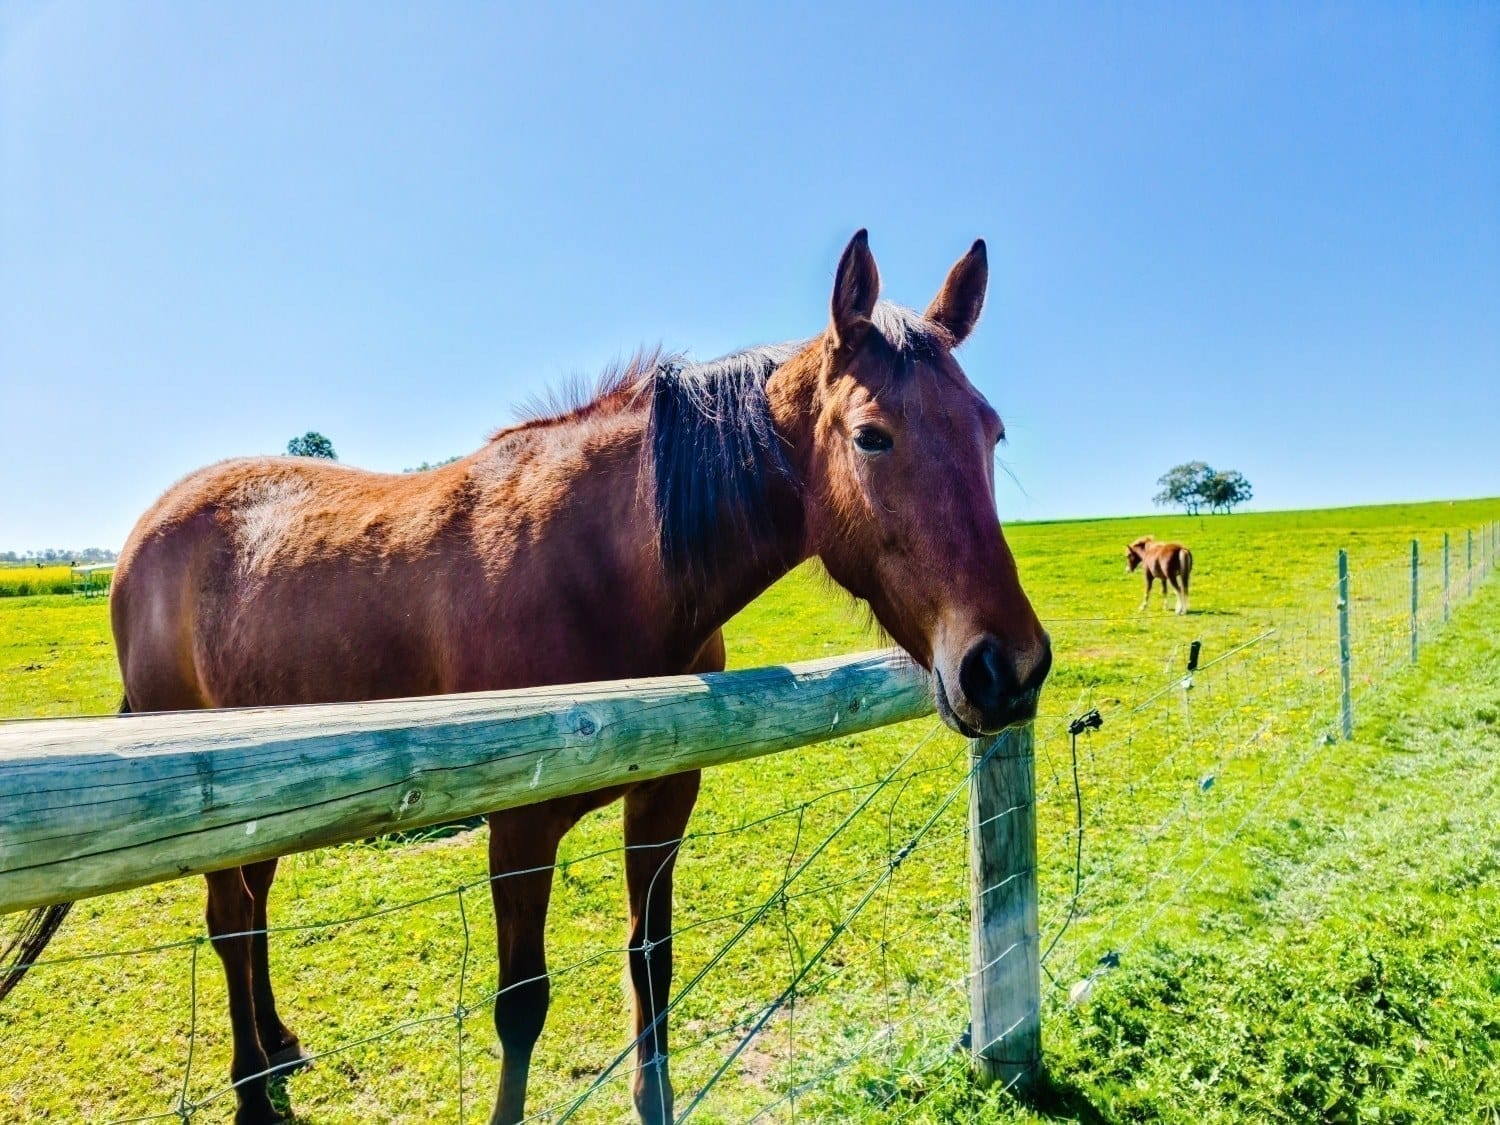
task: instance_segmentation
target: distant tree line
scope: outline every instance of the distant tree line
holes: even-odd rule
[[[407,473],[425,471],[438,468],[457,461],[461,459],[463,455],[459,454],[436,462],[430,462],[424,461],[417,466],[402,470]]]
[[[1213,513],[1229,513],[1238,505],[1252,499],[1252,485],[1238,470],[1218,471],[1200,460],[1175,466],[1158,480],[1160,490],[1153,499],[1157,506],[1180,506],[1191,516],[1206,510]]]
[[[287,455],[337,460],[337,455],[330,439],[317,431],[310,431],[298,437],[295,437],[288,442],[286,450]],[[436,462],[424,461],[417,466],[404,469],[406,473],[425,471],[437,468],[460,460],[462,455],[455,455]]]
[[[93,564],[116,561],[117,552],[107,548],[91,547],[81,550],[52,548],[34,551],[8,551],[0,552],[0,564]]]

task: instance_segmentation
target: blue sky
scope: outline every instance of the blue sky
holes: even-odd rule
[[[658,341],[702,357],[821,329],[838,251],[856,227],[868,226],[889,297],[921,307],[975,236],[989,240],[992,277],[986,316],[960,358],[1006,420],[1010,441],[999,506],[1005,519],[1146,512],[1159,473],[1188,458],[1244,471],[1264,508],[1500,494],[1500,6],[1490,5],[772,5],[749,6],[16,4],[0,10],[0,549],[120,544],[135,518],[179,475],[223,456],[276,451],[307,428],[329,434],[344,461],[388,471],[470,450],[536,391]]]

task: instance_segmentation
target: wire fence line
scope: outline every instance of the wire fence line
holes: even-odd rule
[[[868,755],[861,775],[771,810],[750,812],[731,801],[703,810],[696,828],[655,853],[680,857],[675,926],[634,951],[647,955],[671,938],[680,978],[664,1008],[671,1021],[670,1058],[679,1119],[825,1120],[865,1113],[901,1121],[969,1079],[951,1056],[977,1048],[964,1042],[972,980],[995,965],[970,961],[967,798],[973,776],[988,763],[928,721],[816,752],[848,778],[852,759]],[[1189,620],[1189,632],[1160,637],[1143,615],[1049,620],[1062,667],[1081,672],[1052,686],[1068,710],[1037,722],[1036,861],[1018,873],[1038,880],[1041,965],[1050,979],[1040,1009],[1084,999],[1176,909],[1188,909],[1198,884],[1253,827],[1335,758],[1341,717],[1397,672],[1495,568],[1495,531],[1486,527],[1447,578],[1433,560],[1356,561],[1343,608],[1336,577],[1306,576],[1294,584],[1306,601]],[[325,969],[345,949],[399,960],[403,941],[420,940],[425,960],[393,971],[361,966],[393,989],[408,974],[427,982],[397,999],[370,991],[371,1014],[319,1023],[330,1011],[302,1016],[315,1067],[286,1086],[296,1103],[316,1075],[314,1106],[337,1111],[375,1098],[392,1061],[427,1060],[413,1119],[484,1120],[493,1092],[491,1006],[534,981],[494,982],[492,921],[476,896],[494,880],[477,874],[352,911],[321,899],[330,882],[314,860],[290,865],[295,917],[265,930],[295,958],[316,950]],[[594,917],[632,847],[596,845],[598,832],[555,864],[494,878],[551,873],[556,906],[578,903],[555,922],[548,975],[556,998],[537,1061],[528,1121],[616,1120],[630,1111],[632,1083],[663,1073],[630,1043],[598,1015],[598,979],[617,971],[632,950]],[[0,1010],[1,1032],[64,1004],[83,969],[161,959],[175,967],[153,976],[186,1023],[135,1088],[87,1112],[92,1121],[226,1121],[233,1113],[221,979],[200,935],[112,949],[90,932],[36,964],[16,1010]],[[1084,652],[1102,627],[1143,642],[1128,676],[1090,677]],[[422,852],[476,859],[477,846],[461,835],[379,853],[351,848],[350,867],[376,854],[390,868],[410,873]],[[1352,639],[1350,690],[1341,689],[1339,610],[1344,609]],[[1103,728],[1069,736],[1069,721],[1097,708]],[[747,874],[725,892],[707,873],[726,867]],[[587,1003],[569,1008],[561,999],[576,979]],[[1024,812],[1019,805],[998,811],[980,827]]]
[[[1052,854],[1043,853],[1044,934],[1068,926],[1045,966],[1055,986],[1045,1000],[1048,1005],[1080,1000],[1133,950],[1235,843],[1279,802],[1292,803],[1314,772],[1337,762],[1343,716],[1357,717],[1360,705],[1394,673],[1410,665],[1461,600],[1472,595],[1495,568],[1496,531],[1488,525],[1473,536],[1473,556],[1465,552],[1461,575],[1450,557],[1446,584],[1440,557],[1414,567],[1411,558],[1353,565],[1342,605],[1338,578],[1319,583],[1324,612],[1263,611],[1264,629],[1216,668],[1206,663],[1182,674],[1080,741],[1090,787],[1082,804],[1093,811],[1069,824],[1071,803],[1055,799],[1038,817],[1051,824]],[[1108,824],[1114,830],[1107,838],[1094,831],[1078,878],[1057,861],[1078,834]],[[1349,687],[1344,691],[1340,675],[1340,613],[1344,613],[1349,635]]]

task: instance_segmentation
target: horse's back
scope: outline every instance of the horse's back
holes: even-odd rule
[[[1191,552],[1183,544],[1172,542],[1154,543],[1151,546],[1153,567],[1162,580],[1185,579],[1191,570]]]
[[[437,577],[432,564],[454,519],[459,473],[385,476],[309,459],[262,458],[224,462],[196,472],[175,485],[138,521],[121,554],[112,591],[112,620],[127,697],[134,710],[334,701],[442,691],[441,671],[423,634]]]

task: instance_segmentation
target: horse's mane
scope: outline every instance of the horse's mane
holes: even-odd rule
[[[653,375],[645,448],[650,459],[652,496],[661,558],[668,573],[693,585],[705,584],[725,558],[752,553],[774,538],[770,490],[778,481],[795,489],[796,481],[773,421],[765,386],[770,375],[806,345],[789,343],[748,349],[701,365],[662,361]]]
[[[661,559],[669,574],[701,589],[725,560],[750,554],[774,540],[772,491],[778,484],[795,490],[799,486],[772,418],[765,384],[772,373],[807,346],[805,341],[751,348],[707,363],[686,364],[677,357],[660,358],[650,383],[651,405],[647,439],[652,475],[651,485]],[[951,335],[919,314],[895,304],[879,302],[870,321],[891,355],[893,375],[898,378],[953,346]]]
[[[531,428],[583,420],[626,409],[645,398],[650,404],[644,445],[650,480],[642,480],[653,505],[661,560],[668,573],[694,587],[703,589],[726,560],[751,554],[774,539],[772,489],[779,483],[794,490],[799,486],[773,422],[765,386],[771,374],[808,345],[806,341],[754,347],[700,364],[658,349],[644,350],[605,369],[592,385],[577,379],[525,405],[520,424],[497,432],[492,441]],[[881,301],[870,319],[880,338],[892,353],[897,377],[952,346],[952,339],[939,327],[912,310]]]
[[[611,363],[592,379],[574,375],[557,386],[546,388],[516,407],[517,423],[496,431],[489,440],[494,441],[521,430],[579,420],[623,408],[633,400],[635,391],[665,363],[681,363],[681,356],[658,348],[639,350],[628,358]]]

